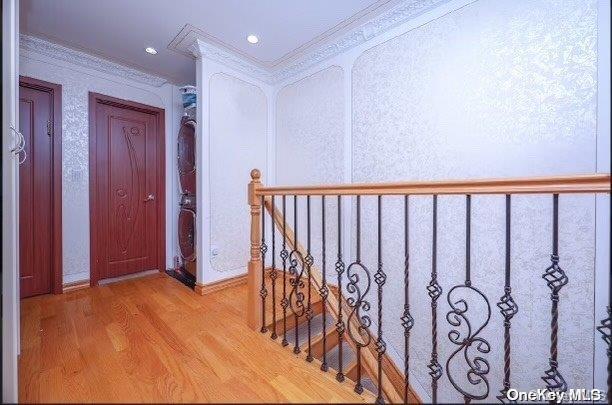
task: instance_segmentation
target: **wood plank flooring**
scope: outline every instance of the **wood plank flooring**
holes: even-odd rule
[[[247,328],[245,318],[246,286],[242,285],[203,296],[197,295],[163,273],[147,277],[58,295],[48,295],[24,299],[21,304],[22,351],[19,362],[19,402],[314,402],[374,402],[374,396],[354,394],[351,383],[338,384],[332,373],[324,373],[269,338]]]

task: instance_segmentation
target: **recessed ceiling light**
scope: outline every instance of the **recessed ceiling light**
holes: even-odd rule
[[[246,39],[247,39],[248,42],[252,44],[257,44],[259,42],[259,38],[255,35],[253,34],[249,34]]]
[[[151,47],[147,47],[146,49],[145,47],[145,51],[150,54],[152,55],[156,55],[158,52],[155,48]]]

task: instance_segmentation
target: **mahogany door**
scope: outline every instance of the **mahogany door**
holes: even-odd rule
[[[40,294],[51,293],[54,257],[53,250],[53,141],[51,134],[53,119],[53,96],[50,92],[26,86],[20,82],[19,94],[20,130],[25,139],[25,159],[19,169],[19,214],[20,294],[22,298]]]
[[[91,193],[93,205],[90,201],[92,226],[92,285],[99,280],[152,269],[163,269],[164,223],[163,203],[164,199],[163,158],[163,111],[158,109],[94,94],[90,95],[90,149]]]

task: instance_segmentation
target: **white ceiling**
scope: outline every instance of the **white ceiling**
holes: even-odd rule
[[[313,49],[396,5],[400,0],[314,0],[302,1],[268,0],[105,0],[21,0],[21,32],[40,37],[101,56],[163,77],[177,84],[195,83],[195,65],[192,58],[167,48],[187,23],[193,26],[210,42],[226,49],[265,68],[275,67],[299,57],[302,52]],[[248,33],[256,33],[261,40],[256,46],[245,41]],[[145,46],[153,46],[160,52],[154,56],[144,53]]]

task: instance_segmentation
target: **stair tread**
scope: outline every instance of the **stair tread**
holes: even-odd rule
[[[339,367],[340,352],[339,345],[336,345],[333,349],[328,352],[326,356],[326,359],[328,366],[338,371]],[[343,343],[343,354],[342,352],[343,370],[348,365],[353,362],[356,358],[354,351],[345,343]]]
[[[311,319],[311,342],[315,342],[314,341],[316,337],[322,334],[323,325],[322,318],[322,314],[318,314]],[[308,326],[308,321],[304,321],[298,325],[298,334],[300,342],[299,342],[302,348],[303,349],[307,347]],[[295,328],[287,329],[287,339],[291,344],[295,344]],[[326,320],[327,328],[331,327],[333,324],[333,320],[328,317]]]

